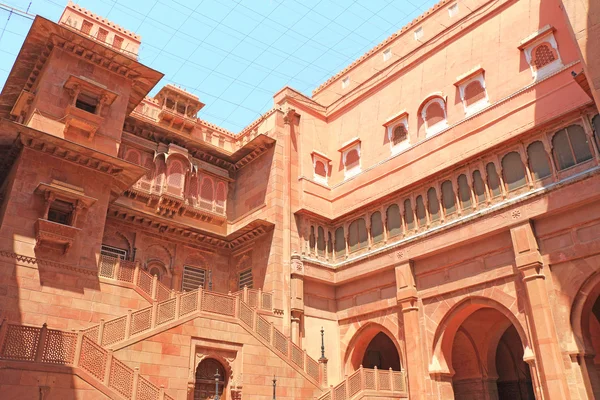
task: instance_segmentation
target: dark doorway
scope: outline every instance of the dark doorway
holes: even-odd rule
[[[363,368],[372,368],[376,367],[379,369],[388,369],[390,368],[395,371],[400,371],[400,358],[396,347],[391,339],[384,333],[380,332],[370,342],[365,352],[362,362]]]
[[[211,358],[208,358],[203,360],[198,364],[195,375],[194,400],[201,400],[214,399],[216,394],[215,374],[218,372],[219,376],[219,396],[223,399],[223,394],[226,383],[225,369],[219,361]]]

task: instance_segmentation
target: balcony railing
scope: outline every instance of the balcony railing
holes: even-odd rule
[[[269,292],[263,292],[262,289],[250,289],[244,286],[244,289],[233,293],[232,294],[237,297],[240,297],[242,301],[252,308],[267,311],[272,311],[273,298],[273,294]]]
[[[371,394],[377,396],[385,395],[386,398],[407,398],[406,379],[404,371],[394,371],[390,368],[389,370],[367,369],[360,366],[360,368],[337,385],[329,389],[318,398],[318,400],[349,400],[361,393],[366,394]]]
[[[127,399],[139,398],[158,400],[174,400],[171,396],[165,394],[164,389],[156,386],[139,374],[139,368],[132,369],[114,357],[112,352],[105,349],[83,333],[68,332],[47,328],[45,323],[41,328],[37,327],[15,324],[9,324],[5,319],[0,326],[0,360],[15,361],[26,363],[38,363],[46,365],[50,364],[70,367],[84,371],[89,379],[95,380]]]

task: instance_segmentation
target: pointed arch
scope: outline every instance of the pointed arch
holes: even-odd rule
[[[504,315],[515,328],[521,340],[525,352],[531,352],[528,336],[521,322],[509,308],[495,300],[489,298],[478,296],[469,296],[458,302],[452,307],[448,311],[440,321],[438,325],[432,341],[431,354],[429,369],[430,374],[436,373],[452,375],[454,371],[452,369],[452,349],[455,336],[465,320],[476,311],[486,308],[492,308]]]

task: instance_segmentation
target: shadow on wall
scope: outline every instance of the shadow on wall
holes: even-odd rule
[[[235,221],[265,204],[266,196],[269,191],[271,183],[270,175],[274,158],[276,145],[256,159],[236,172],[233,181],[228,192],[228,206],[227,212],[229,221]]]

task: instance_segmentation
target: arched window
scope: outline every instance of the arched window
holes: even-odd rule
[[[224,213],[225,211],[226,199],[226,188],[225,183],[221,182],[220,181],[217,185],[216,194],[216,211],[219,213]]]
[[[318,159],[315,163],[315,174],[319,176],[324,178],[327,177],[327,171],[326,173],[325,163],[319,160]]]
[[[327,247],[330,257],[333,257],[334,251],[333,241],[331,232],[328,232]]]
[[[551,63],[556,60],[556,56],[553,49],[549,43],[545,42],[537,46],[533,51],[533,64],[538,70]]]
[[[562,170],[591,159],[592,157],[587,137],[582,127],[578,125],[572,125],[564,129],[562,129],[555,133],[552,139],[553,151],[559,170]]]
[[[417,219],[419,227],[423,227],[426,226],[427,222],[425,207],[423,199],[421,195],[419,195],[416,199],[416,211]]]
[[[350,252],[357,251],[365,247],[367,247],[368,243],[366,225],[364,219],[360,218],[352,222],[349,227],[348,238]]]
[[[325,256],[325,247],[326,249],[325,236],[324,229],[320,226],[319,226],[317,230],[317,252],[319,256]]]
[[[432,126],[436,124],[445,120],[445,113],[442,107],[442,105],[436,102],[430,104],[427,108],[426,113],[426,121],[428,126]]]
[[[315,230],[314,226],[311,226],[310,229],[309,241],[310,253],[313,253],[315,248],[316,240],[315,234]]]
[[[407,139],[408,135],[408,133],[404,124],[400,123],[399,125],[394,128],[392,135],[392,141],[393,145],[397,145],[403,142]]]
[[[212,210],[212,205],[214,194],[213,182],[211,178],[205,176],[202,180],[202,184],[200,190],[200,194],[201,206],[207,209]]]
[[[494,164],[490,162],[487,164],[486,169],[488,184],[488,186],[492,194],[492,198],[495,198],[501,195],[502,193],[500,185],[500,180],[498,175]]]
[[[377,243],[382,241],[384,239],[383,228],[381,213],[378,211],[372,214],[370,218],[371,224],[371,234],[373,243]]]
[[[445,101],[441,98],[437,97],[428,101],[423,108],[421,116],[426,125],[426,131],[428,135],[431,135],[441,131],[447,126],[446,121]]]
[[[160,159],[158,159],[156,163],[156,173],[154,181],[154,189],[153,187],[154,192],[158,193],[162,192],[163,188],[163,181],[164,183],[166,169],[164,160]]]
[[[476,169],[473,173],[473,187],[474,191],[478,204],[482,204],[486,200],[485,185],[480,172]]]
[[[452,182],[447,180],[442,183],[441,187],[442,193],[442,200],[444,211],[446,215],[450,215],[456,211],[456,199],[453,187]]]
[[[345,242],[344,229],[343,227],[340,227],[336,229],[335,234],[335,256],[339,258],[344,256],[346,252],[346,246]]]
[[[428,202],[428,206],[431,222],[436,221],[440,219],[440,210],[439,203],[437,195],[435,188],[431,187],[427,193]]]
[[[359,157],[358,150],[354,149],[351,149],[346,155],[345,159],[345,163],[346,169],[349,169],[354,167],[358,165],[359,161]]]
[[[404,217],[407,229],[408,230],[413,230],[415,227],[414,215],[410,199],[405,199],[404,204],[403,202],[404,210]]]
[[[125,157],[125,160],[135,164],[138,165],[140,165],[141,164],[140,157],[141,159],[140,154],[138,151],[134,150],[128,150]]]
[[[551,168],[549,164],[547,155],[542,142],[540,141],[535,141],[527,147],[528,160],[530,169],[534,180],[539,180],[551,175]]]
[[[524,167],[520,157],[519,153],[513,151],[505,155],[502,159],[502,168],[505,184],[507,185],[508,191],[512,191],[522,187],[526,185],[526,176]]]
[[[466,175],[463,174],[458,177],[458,183],[459,197],[461,208],[464,210],[471,208],[472,202],[471,196],[471,192]]]
[[[184,182],[184,171],[183,166],[181,162],[177,160],[173,160],[169,162],[167,182],[167,191],[172,194],[179,196],[181,196]]]
[[[193,175],[190,179],[190,183],[188,193],[188,195],[191,200],[191,202],[193,206],[197,206],[198,198],[198,177]]]
[[[467,85],[464,90],[464,100],[467,107],[473,104],[485,99],[486,95],[485,90],[480,81],[476,79],[469,83]]]
[[[399,208],[397,204],[392,204],[387,208],[386,215],[388,235],[389,237],[393,237],[398,235],[402,233],[402,228],[401,223],[400,212]]]

